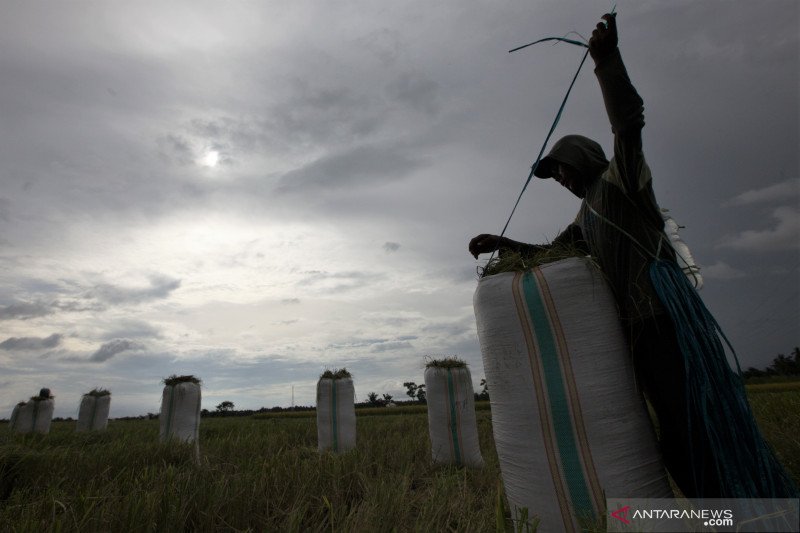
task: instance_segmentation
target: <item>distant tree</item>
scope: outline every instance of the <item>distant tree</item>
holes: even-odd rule
[[[425,385],[423,384],[418,386],[416,392],[416,396],[417,400],[421,403],[426,403],[426,392]]]
[[[743,377],[748,378],[768,377],[773,376],[800,375],[800,347],[795,347],[790,356],[779,354],[773,360],[772,364],[768,366],[763,370],[750,367],[742,373]]]
[[[485,378],[481,380],[480,385],[482,389],[480,393],[475,393],[475,400],[489,400],[489,396],[488,385]]]
[[[403,386],[407,388],[407,392],[406,393],[412,400],[416,398],[418,387],[416,383],[412,382],[405,382],[404,381]]]
[[[392,401],[393,397],[392,395],[384,393],[382,401],[384,405],[389,403]]]
[[[234,403],[230,401],[224,401],[217,405],[216,407],[217,411],[223,414],[230,412],[234,410]]]
[[[378,398],[378,394],[374,392],[370,392],[367,396],[368,400],[368,403],[373,406],[377,406],[380,405],[380,401]]]
[[[204,409],[201,410],[201,417],[205,417],[209,415],[211,413],[208,411],[209,410],[204,408]]]

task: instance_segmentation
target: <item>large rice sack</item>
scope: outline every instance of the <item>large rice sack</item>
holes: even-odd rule
[[[429,430],[433,463],[450,464],[479,467],[484,465],[480,450],[475,411],[473,386],[470,372],[465,363],[456,359],[434,360],[428,364],[424,375],[427,401]]]
[[[111,396],[109,391],[102,389],[95,389],[83,395],[80,404],[76,431],[87,431],[104,430],[107,428]]]
[[[16,425],[20,408],[25,405],[25,402],[20,402],[15,405],[12,411],[9,423],[9,428],[12,432],[16,430]]]
[[[193,376],[173,376],[164,380],[165,386],[163,390],[161,409],[159,418],[160,422],[160,441],[166,441],[173,439],[185,442],[198,442],[201,405],[201,381]]]
[[[318,450],[322,451],[330,449],[334,452],[343,452],[353,449],[356,443],[355,394],[351,375],[343,369],[335,372],[326,371],[320,378],[317,384],[317,400],[316,404],[318,439]]]
[[[13,426],[15,432],[22,434],[35,433],[48,434],[50,429],[54,408],[54,399],[50,397],[35,396],[31,400],[23,404],[19,404]]]
[[[522,272],[509,272],[481,278],[474,299],[477,328],[490,395],[494,436],[506,494],[516,517],[526,508],[529,517],[539,516],[539,531],[577,531],[588,522],[595,522],[604,512],[606,498],[642,498],[673,497],[656,444],[654,431],[641,395],[636,391],[633,367],[612,295],[600,271],[586,258],[569,258]]]

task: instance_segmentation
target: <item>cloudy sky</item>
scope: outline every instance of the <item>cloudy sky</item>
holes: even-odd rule
[[[491,2],[487,1],[355,2],[3,2],[0,34],[0,415],[47,385],[56,395],[56,416],[75,416],[81,393],[99,385],[113,390],[112,417],[158,411],[162,377],[190,372],[204,379],[204,408],[231,399],[239,409],[288,404],[313,404],[315,379],[326,368],[346,366],[354,375],[360,399],[370,391],[404,396],[403,381],[422,382],[425,355],[455,354],[469,361],[476,383],[483,375],[472,306],[478,265],[465,248],[475,234],[500,232],[584,51],[574,46],[541,44],[509,55],[509,49],[542,37],[588,32],[612,3],[573,1]],[[800,188],[799,139],[800,3],[794,1],[618,1],[621,50],[632,79],[645,101],[645,148],[660,205],[671,210],[705,275],[704,299],[732,341],[744,366],[765,366],[800,343]],[[550,240],[573,219],[579,201],[551,181],[531,183],[507,235],[533,243]],[[596,80],[587,62],[556,134],[581,133],[597,139],[610,154],[612,139]]]

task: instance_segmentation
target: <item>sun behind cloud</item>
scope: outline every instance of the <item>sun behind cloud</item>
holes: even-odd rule
[[[220,156],[219,152],[215,150],[207,150],[204,154],[199,160],[199,164],[206,167],[212,168],[216,167],[219,162]]]

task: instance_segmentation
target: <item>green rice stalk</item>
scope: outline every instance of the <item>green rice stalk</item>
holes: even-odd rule
[[[462,360],[454,356],[449,356],[439,359],[430,359],[426,364],[426,368],[466,368],[467,364]]]
[[[320,375],[320,379],[344,379],[352,377],[350,373],[345,368],[337,369],[334,368],[333,370],[327,369]]]
[[[192,375],[188,375],[178,376],[174,374],[163,379],[163,383],[168,386],[173,386],[182,383],[187,383],[202,384],[202,380]]]
[[[483,269],[479,269],[479,277],[484,277],[505,272],[515,272],[528,270],[544,264],[554,262],[573,257],[586,257],[586,253],[575,245],[571,243],[550,244],[548,247],[530,255],[524,255],[515,251],[504,251],[497,257],[492,259]]]

